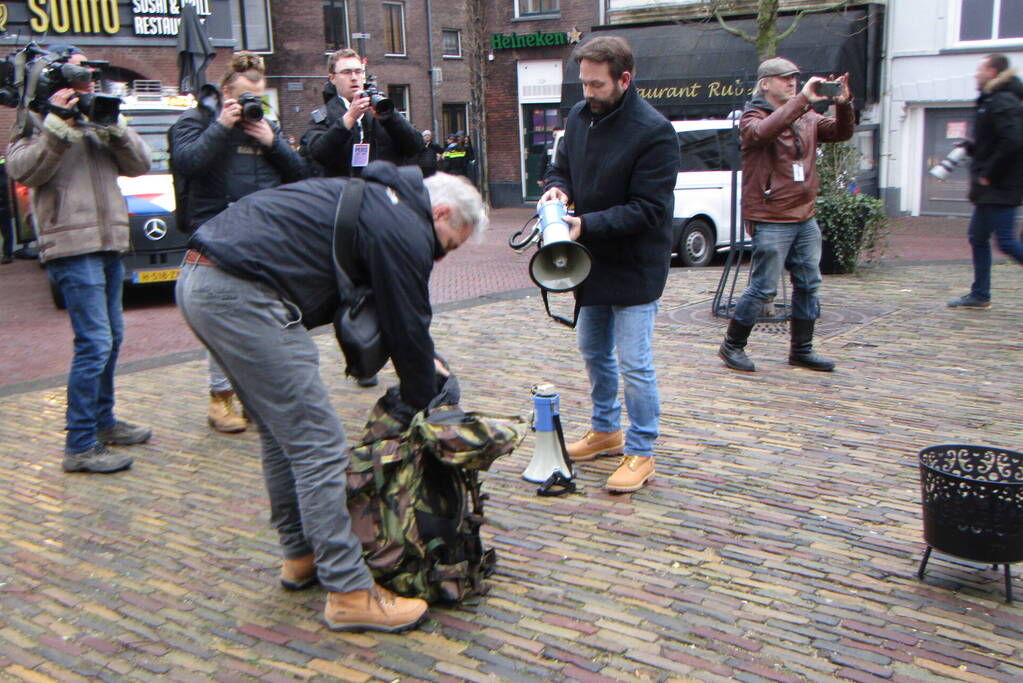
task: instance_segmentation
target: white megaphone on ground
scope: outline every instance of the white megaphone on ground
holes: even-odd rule
[[[540,248],[533,256],[529,265],[530,276],[534,283],[543,290],[553,292],[565,292],[573,290],[584,282],[590,273],[592,262],[591,255],[586,247],[570,239],[570,228],[564,218],[567,214],[567,208],[563,202],[553,200],[542,203],[538,207]]]
[[[542,384],[533,387],[532,392],[534,396],[533,427],[536,443],[532,458],[522,475],[525,480],[540,484],[536,493],[541,496],[554,496],[574,492],[576,488],[573,478],[571,463],[566,451],[559,413],[559,398],[554,386],[549,384]]]

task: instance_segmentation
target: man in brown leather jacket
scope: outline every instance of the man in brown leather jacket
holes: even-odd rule
[[[815,218],[815,204],[819,182],[816,160],[817,143],[849,140],[855,126],[847,73],[840,78],[841,91],[834,99],[837,112],[835,119],[817,114],[810,106],[830,98],[818,93],[818,85],[826,79],[811,77],[797,94],[798,67],[788,60],[776,57],[763,62],[758,69],[758,85],[740,120],[742,159],[742,206],[748,232],[753,236],[753,268],[750,283],[737,303],[718,354],[729,368],[751,372],[756,368],[743,350],[762,307],[775,296],[783,265],[790,273],[793,282],[790,364],[820,371],[833,371],[834,363],[818,356],[812,348],[814,326],[820,310],[817,292],[820,284],[821,233]]]

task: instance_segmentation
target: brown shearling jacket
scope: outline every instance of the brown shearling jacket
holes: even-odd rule
[[[123,116],[118,125],[103,129],[72,127],[51,113],[44,118],[31,111],[31,133],[15,140],[8,148],[6,165],[10,176],[32,189],[32,204],[41,261],[104,251],[124,252],[129,248],[129,222],[126,203],[117,183],[118,175],[139,176],[150,170],[150,149],[137,133],[126,126]]]
[[[836,105],[837,118],[823,116],[813,111],[807,98],[801,92],[776,111],[764,98],[757,97],[748,103],[740,121],[740,133],[742,157],[742,204],[744,221],[758,223],[795,223],[807,221],[815,215],[815,204],[819,183],[816,159],[818,142],[836,142],[849,140],[855,127],[852,104]],[[800,183],[793,179],[793,163],[802,163],[805,179]]]

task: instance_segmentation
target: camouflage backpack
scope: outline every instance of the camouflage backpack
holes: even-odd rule
[[[396,387],[377,402],[366,425],[361,443],[352,449],[347,474],[348,507],[354,531],[363,545],[363,557],[377,582],[400,595],[435,601],[454,602],[487,592],[484,579],[492,573],[496,557],[493,549],[484,549],[480,536],[484,501],[478,472],[487,470],[496,458],[511,453],[524,437],[528,425],[518,417],[502,418],[462,411],[457,405],[441,406],[416,413],[408,424],[391,410],[397,397]]]

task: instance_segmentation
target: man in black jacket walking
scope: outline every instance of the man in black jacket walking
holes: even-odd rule
[[[397,631],[417,624],[426,611],[426,602],[398,597],[375,584],[361,556],[361,545],[352,530],[346,504],[346,446],[344,432],[319,373],[319,351],[309,329],[331,322],[340,302],[332,255],[332,239],[338,199],[350,179],[316,178],[248,195],[202,226],[193,236],[177,288],[177,300],[189,325],[226,371],[260,433],[264,475],[271,506],[270,521],[279,533],[284,559],[280,577],[283,587],[296,590],[318,581],[329,591],[323,617],[331,629]],[[479,193],[465,181],[440,172],[424,181],[418,168],[375,162],[365,168],[353,281],[370,285],[380,320],[380,331],[400,379],[400,397],[413,413],[427,406],[438,392],[438,370],[430,331],[431,313],[428,285],[433,262],[486,228],[487,218]]]
[[[422,137],[405,117],[396,111],[386,114],[378,113],[371,105],[371,99],[365,92],[366,69],[358,53],[346,48],[333,53],[329,58],[328,75],[329,82],[323,92],[325,106],[313,111],[309,127],[302,138],[302,148],[307,156],[321,167],[323,175],[327,177],[348,176],[358,177],[369,162],[379,159],[401,165],[408,158],[416,157],[424,145]]]
[[[176,214],[182,229],[192,232],[232,203],[252,192],[303,179],[307,175],[305,163],[284,138],[277,123],[262,117],[262,96],[266,87],[262,58],[248,51],[235,54],[221,79],[219,92],[207,85],[203,88],[198,105],[182,114],[169,131],[171,162],[175,176],[183,178],[187,189]],[[212,428],[225,433],[237,433],[246,430],[246,420],[234,409],[234,392],[222,369],[210,356],[208,360],[210,402],[207,418]],[[248,115],[244,114],[240,99],[247,96]]]
[[[577,48],[573,57],[578,65],[585,100],[571,109],[556,160],[548,172],[542,202],[553,200],[575,203],[575,216],[568,217],[572,238],[589,248],[593,259],[591,275],[575,293],[579,307],[578,342],[590,378],[593,406],[590,431],[580,440],[569,445],[568,452],[573,461],[586,461],[605,453],[626,455],[605,486],[612,492],[638,491],[654,474],[653,447],[659,432],[659,399],[652,354],[653,321],[670,266],[673,193],[679,167],[679,149],[673,126],[630,87],[635,67],[630,45],[618,37],[598,37]],[[617,395],[620,364],[630,425],[626,436],[621,431],[621,404]]]
[[[1014,230],[1016,212],[1023,199],[1023,85],[1003,54],[990,54],[979,63],[976,75],[977,86],[980,94],[976,100],[973,139],[966,145],[971,157],[969,199],[975,206],[968,231],[974,266],[974,281],[969,293],[948,303],[948,307],[986,308],[990,306],[990,282],[992,258],[991,235],[995,234],[999,250],[1023,265],[1023,243],[1016,238]]]

